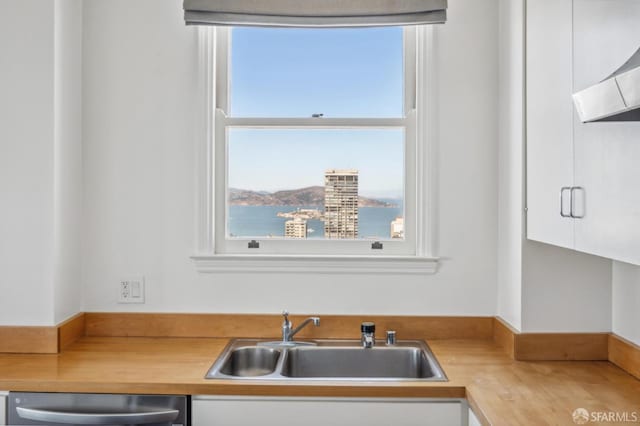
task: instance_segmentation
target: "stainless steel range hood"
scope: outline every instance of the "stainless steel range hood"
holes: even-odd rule
[[[601,82],[574,94],[573,99],[578,113],[582,122],[611,121],[640,121],[640,49],[638,49],[629,60],[611,75]]]

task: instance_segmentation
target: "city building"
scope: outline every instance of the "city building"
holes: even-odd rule
[[[390,229],[390,235],[392,239],[403,239],[404,237],[404,218],[402,217],[397,217],[391,222]]]
[[[307,221],[303,219],[297,217],[290,220],[285,221],[285,238],[294,238],[303,239],[307,237]]]
[[[328,239],[353,239],[358,237],[358,170],[351,169],[345,170],[330,169],[325,172],[324,228],[324,236]]]

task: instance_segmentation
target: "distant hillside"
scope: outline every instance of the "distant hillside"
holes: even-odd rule
[[[285,190],[272,193],[264,192],[260,192],[231,188],[229,189],[230,205],[260,206],[311,206],[324,207],[324,187],[320,186],[313,186],[311,187],[289,190]],[[378,200],[359,196],[359,207],[397,207],[394,204]]]

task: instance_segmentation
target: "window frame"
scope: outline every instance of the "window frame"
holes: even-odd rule
[[[432,47],[431,26],[405,27],[404,34],[405,69],[404,118],[279,118],[227,117],[229,88],[228,83],[229,29],[221,27],[202,27],[198,29],[200,67],[201,73],[198,86],[203,113],[199,141],[199,161],[198,219],[196,234],[199,249],[192,258],[201,272],[247,270],[247,261],[253,260],[252,267],[260,271],[295,272],[301,264],[304,271],[317,272],[377,272],[431,273],[437,270],[437,259],[434,255],[435,213],[433,202],[433,186],[435,182],[435,169],[432,159],[432,130],[428,118],[433,113],[432,101],[426,95],[430,90],[433,71],[426,68]],[[372,240],[313,240],[259,239],[260,249],[249,249],[245,238],[226,239],[227,162],[227,146],[226,129],[234,127],[263,128],[310,128],[343,129],[405,128],[405,237],[403,241],[383,240],[383,250],[371,250]],[[310,249],[303,251],[290,248],[301,244]]]

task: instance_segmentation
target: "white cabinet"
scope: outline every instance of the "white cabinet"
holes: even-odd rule
[[[572,94],[604,79],[626,61],[639,46],[640,34],[640,3],[636,0],[532,0],[527,2],[526,21],[526,112],[527,161],[527,238],[640,265],[640,122],[625,122],[581,123],[574,110]],[[568,217],[572,213],[583,218]]]
[[[265,426],[323,426],[327,425],[338,426],[348,426],[360,424],[371,426],[460,426],[462,422],[462,414],[463,404],[461,400],[430,400],[386,399],[338,398],[292,398],[193,396],[192,401],[192,426],[251,426],[259,424]]]
[[[479,420],[473,411],[472,411],[470,407],[468,410],[468,426],[481,426],[481,424]]]
[[[527,186],[527,238],[569,248],[574,247],[574,219],[560,215],[561,190],[573,186],[573,151],[572,58],[572,30],[571,26],[572,0],[533,0],[527,2],[526,49],[526,84]],[[563,197],[565,204],[563,208],[565,216],[570,214],[570,190],[564,190]]]
[[[0,425],[6,425],[7,415],[6,417],[7,401],[7,393],[5,392],[1,392],[0,390]]]
[[[582,251],[630,263],[640,264],[640,122],[601,122],[584,124],[575,119],[574,124],[574,173],[576,183],[585,188],[585,219],[575,221],[575,248]],[[640,46],[640,3],[636,0],[588,0],[574,0],[574,64],[573,68],[574,88],[578,91],[602,80],[623,64]]]

